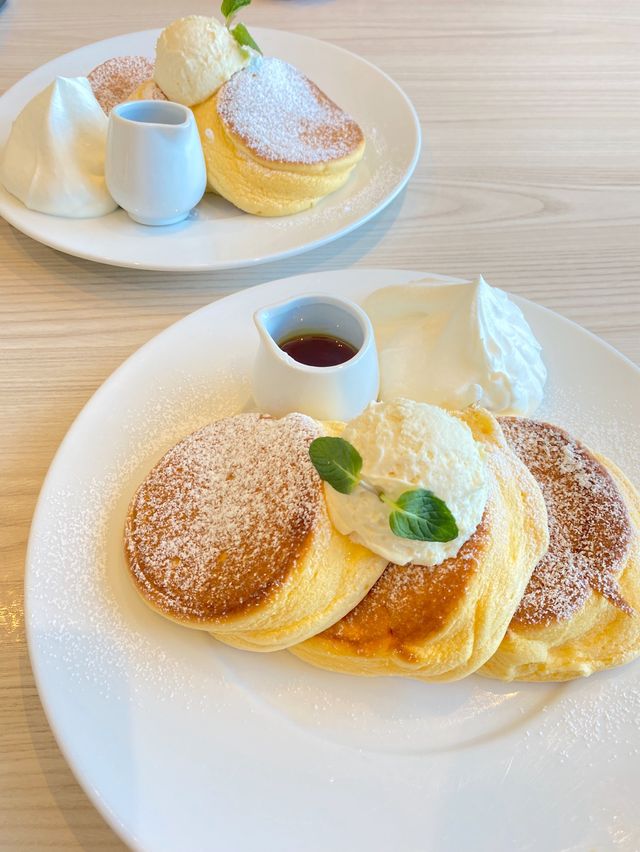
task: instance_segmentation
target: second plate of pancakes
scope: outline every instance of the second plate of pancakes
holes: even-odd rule
[[[62,445],[44,485],[32,528],[26,578],[28,644],[42,701],[62,749],[89,796],[126,842],[139,849],[211,848],[342,849],[434,848],[442,849],[559,848],[608,847],[614,830],[637,839],[636,794],[640,779],[637,756],[640,668],[637,663],[568,684],[506,683],[475,676],[454,683],[434,684],[399,678],[356,678],[310,667],[288,653],[250,654],[214,641],[204,632],[188,630],[159,617],[139,599],[126,573],[121,536],[131,496],[153,466],[179,439],[214,419],[245,410],[250,394],[249,376],[258,341],[250,316],[257,307],[320,289],[360,301],[377,288],[424,278],[424,272],[356,269],[273,282],[219,301],[173,325],[126,362],[85,407]],[[637,487],[640,480],[640,371],[608,346],[571,323],[524,300],[516,299],[541,343],[550,378],[545,401],[536,417],[556,423],[624,470]],[[598,458],[584,457],[585,465],[600,465]]]
[[[358,228],[386,207],[407,184],[417,164],[421,146],[421,132],[418,117],[409,99],[392,79],[364,59],[337,46],[308,37],[282,31],[254,28],[254,34],[266,56],[278,57],[295,66],[357,121],[366,138],[365,154],[343,187],[311,209],[283,217],[267,218],[246,214],[221,198],[208,194],[188,219],[178,225],[153,229],[134,223],[122,209],[99,219],[71,220],[32,212],[0,186],[0,214],[19,230],[38,241],[69,254],[117,266],[170,271],[198,271],[246,267],[292,256],[321,246]],[[0,97],[0,148],[4,144],[14,119],[31,98],[52,82],[55,76],[84,76],[100,64],[116,56],[145,56],[153,59],[159,30],[150,30],[107,39],[70,52],[33,71]]]

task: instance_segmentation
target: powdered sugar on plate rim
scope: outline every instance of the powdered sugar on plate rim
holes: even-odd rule
[[[469,790],[497,790],[508,797],[531,771],[548,796],[557,779],[579,764],[583,795],[589,781],[602,798],[591,806],[590,837],[604,837],[611,820],[628,833],[634,811],[620,792],[612,805],[599,783],[622,765],[631,778],[637,766],[638,667],[633,665],[568,685],[506,685],[497,692],[476,679],[436,686],[410,682],[359,680],[303,668],[285,672],[283,655],[250,655],[220,647],[207,636],[172,625],[147,609],[121,572],[121,528],[130,495],[160,454],[179,438],[213,418],[249,408],[251,362],[257,344],[250,318],[253,309],[294,294],[321,289],[359,300],[378,287],[422,278],[420,273],[361,269],[305,276],[256,288],[205,308],[168,330],[133,357],[87,406],[67,437],[46,481],[34,521],[27,568],[27,618],[30,649],[43,702],[68,759],[99,807],[130,842],[133,824],[98,761],[82,748],[87,736],[104,736],[116,756],[126,754],[133,736],[145,782],[134,793],[125,778],[122,794],[137,800],[136,832],[142,831],[141,848],[153,848],[157,825],[139,799],[142,790],[158,793],[141,757],[157,746],[158,726],[188,724],[202,754],[234,747],[234,730],[255,749],[256,761],[282,733],[292,745],[279,760],[304,761],[317,794],[330,777],[339,785],[344,772],[362,781],[380,764],[405,798],[436,803],[454,791],[458,772],[466,777]],[[534,305],[518,300],[542,343],[551,379],[544,408],[536,414],[568,428],[594,448],[610,456],[638,483],[638,370],[585,332]],[[205,825],[180,793],[174,819],[197,845],[204,837]],[[427,751],[441,771],[418,775],[415,760]],[[385,791],[387,817],[400,816],[385,780],[376,776]],[[340,786],[342,800],[358,807],[353,785]],[[209,791],[186,784],[193,802]],[[590,352],[591,377],[587,382],[581,367]],[[75,709],[70,696],[91,709],[89,716]],[[520,814],[521,799],[511,798],[511,807]],[[188,760],[188,752],[171,756],[172,761]],[[528,811],[521,810],[522,828],[527,828]],[[163,790],[174,784],[164,775]]]

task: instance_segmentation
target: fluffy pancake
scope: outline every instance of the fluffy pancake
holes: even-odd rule
[[[152,76],[154,65],[152,61],[142,56],[119,56],[108,60],[93,69],[87,76],[95,96],[104,112],[108,115],[114,106],[127,100],[133,91]]]
[[[538,564],[505,637],[494,657],[481,669],[481,674],[505,680],[564,681],[627,662],[640,654],[640,500],[634,487],[612,461],[591,451],[557,426],[521,418],[500,418],[506,438],[540,484],[547,507],[550,532],[549,550]]]
[[[295,413],[277,421],[265,415],[245,414],[216,421],[184,439],[168,452],[146,477],[130,504],[125,534],[125,550],[131,575],[140,595],[155,611],[184,626],[210,631],[230,643],[266,651],[279,649],[309,637],[339,619],[363,597],[385,568],[386,561],[337,533],[329,522],[322,485],[309,458],[308,444],[321,433],[315,421]]]
[[[144,80],[144,81],[132,91],[128,94],[127,101],[150,100],[169,100],[165,94],[159,87],[152,78]]]
[[[207,169],[209,187],[246,212],[264,216],[281,216],[307,209],[344,184],[364,153],[365,141],[360,127],[315,85],[291,65],[277,58],[266,58],[237,73],[210,98],[193,108],[202,143]]]
[[[503,637],[533,570],[548,545],[546,512],[542,495],[529,471],[510,450],[496,420],[485,410],[469,409],[458,414],[484,448],[489,482],[489,496],[481,523],[457,555],[434,567],[390,565],[366,597],[342,620],[315,637],[289,650],[303,660],[327,669],[359,675],[401,675],[435,681],[458,680],[479,668],[494,652]]]

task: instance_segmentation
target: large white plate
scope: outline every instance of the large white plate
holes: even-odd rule
[[[292,852],[320,850],[452,850],[639,848],[640,832],[637,798],[640,787],[640,664],[565,685],[502,684],[475,677],[453,684],[431,685],[398,678],[363,679],[314,670],[287,653],[257,655],[228,648],[200,632],[184,629],[154,614],[138,597],[126,574],[121,544],[127,501],[154,461],[178,438],[211,419],[240,410],[250,397],[249,375],[258,340],[250,317],[255,308],[289,295],[318,290],[360,299],[379,287],[420,277],[418,272],[360,269],[311,275],[263,285],[218,301],[170,327],[130,358],[91,399],[67,435],[46,478],[33,522],[26,571],[27,631],[32,662],[40,694],[58,742],[84,788],[118,833],[134,847],[151,850],[203,849]],[[550,376],[543,416],[566,426],[617,461],[640,484],[640,371],[596,337],[547,310],[517,298],[543,346]]]
[[[279,56],[300,68],[360,123],[368,140],[365,156],[343,188],[320,202],[316,208],[288,217],[268,219],[247,215],[221,198],[207,195],[187,221],[171,227],[151,228],[133,223],[122,209],[98,219],[72,220],[31,212],[0,186],[0,214],[19,230],[38,241],[69,254],[113,265],[150,269],[193,271],[242,267],[288,257],[322,245],[344,235],[368,221],[393,200],[409,180],[420,154],[420,125],[413,106],[399,87],[384,73],[360,57],[331,44],[287,32],[256,28],[254,35],[266,54]],[[98,42],[66,54],[33,71],[0,98],[0,149],[6,140],[12,122],[23,106],[57,76],[84,76],[98,64],[116,55],[139,54],[153,57],[159,29],[129,34]]]

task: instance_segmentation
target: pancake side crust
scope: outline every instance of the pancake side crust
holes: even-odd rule
[[[188,436],[168,452],[147,476],[131,502],[125,533],[125,551],[132,581],[147,604],[161,615],[184,626],[210,631],[232,644],[252,643],[256,650],[275,650],[304,639],[342,617],[374,584],[387,562],[337,533],[329,521],[321,483],[309,459],[308,445],[320,433],[315,421],[296,413],[278,421],[263,415],[245,414],[221,420]]]
[[[598,671],[627,663],[640,656],[640,498],[634,486],[614,463],[602,455],[592,454],[602,464],[613,478],[627,505],[632,526],[632,539],[618,577],[620,593],[633,610],[631,614],[619,608],[597,592],[591,591],[579,611],[571,619],[543,625],[512,624],[497,652],[478,673],[485,676],[508,681],[565,681],[590,675]]]
[[[263,60],[263,68],[275,68],[273,75],[264,70],[257,79],[258,95],[252,95],[251,82],[257,75],[250,67],[239,72],[212,97],[193,108],[206,162],[209,189],[219,194],[244,211],[260,216],[282,216],[302,211],[315,205],[319,200],[343,186],[364,154],[365,142],[361,129],[315,85],[294,69],[279,60]],[[271,76],[276,80],[272,91],[260,83]],[[284,65],[292,72],[283,78],[277,71]],[[251,131],[252,120],[261,133]]]
[[[270,651],[281,650],[317,634],[340,619],[363,599],[385,569],[387,561],[337,532],[331,524],[328,515],[324,515],[310,539],[306,550],[296,567],[271,603],[253,612],[250,618],[243,620],[236,619],[223,634],[217,629],[211,630],[216,639],[238,648],[255,651]]]
[[[456,557],[432,568],[390,565],[365,599],[346,618],[323,633],[289,650],[301,659],[325,669],[366,676],[399,675],[434,681],[448,681],[462,678],[481,667],[500,644],[535,566],[548,546],[547,516],[541,492],[528,470],[511,451],[495,418],[481,409],[469,409],[456,415],[470,426],[474,437],[484,448],[490,488],[483,521]]]

